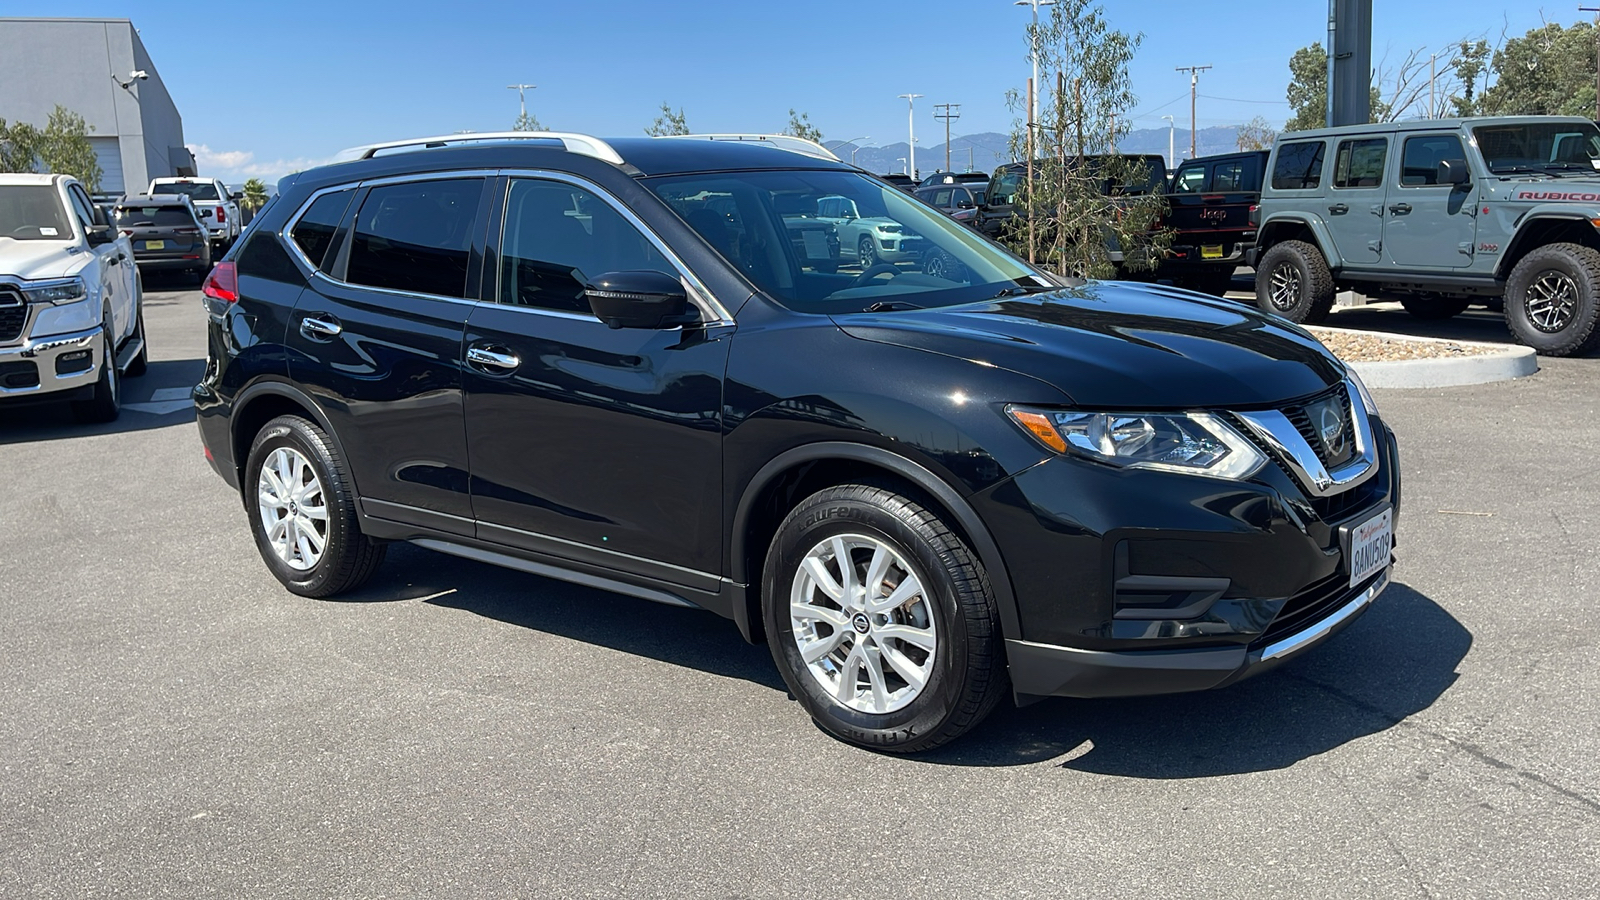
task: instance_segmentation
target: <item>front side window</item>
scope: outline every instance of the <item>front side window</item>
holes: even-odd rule
[[[1006,171],[996,180],[990,189],[991,203],[995,205],[1010,205],[1014,203],[1016,194],[1024,177],[1023,173],[1015,171]]]
[[[1401,166],[1401,184],[1405,186],[1430,186],[1438,184],[1438,162],[1448,159],[1464,161],[1465,155],[1460,138],[1455,133],[1407,137],[1403,143]]]
[[[1206,166],[1203,164],[1183,166],[1179,171],[1175,179],[1174,188],[1174,193],[1200,193],[1206,191]]]
[[[1386,158],[1387,139],[1382,138],[1342,141],[1338,146],[1334,177],[1334,188],[1376,187],[1381,185]]]
[[[355,220],[346,277],[349,283],[456,298],[464,297],[473,226],[477,223],[483,183],[479,178],[408,182],[371,188]]]
[[[1279,190],[1313,189],[1319,187],[1326,143],[1319,141],[1303,141],[1281,144],[1278,150],[1272,177],[1272,189]]]
[[[73,235],[68,214],[56,188],[51,185],[0,185],[0,235],[22,241],[31,240],[68,241]]]
[[[586,314],[591,313],[583,288],[597,277],[610,272],[651,270],[677,277],[678,273],[648,238],[608,203],[583,188],[561,182],[532,179],[514,179],[508,196],[502,245],[498,300],[506,304]]]
[[[354,194],[353,188],[324,195],[316,199],[296,223],[291,231],[291,238],[304,254],[313,267],[325,269],[328,262],[325,258],[330,247],[333,243],[336,231]]]

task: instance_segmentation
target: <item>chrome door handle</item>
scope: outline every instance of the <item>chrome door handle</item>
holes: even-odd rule
[[[1392,214],[1400,215],[1409,213],[1412,209],[1410,203],[1399,203],[1387,207]]]
[[[1347,204],[1343,203],[1336,203],[1338,204],[1333,204],[1328,207],[1330,213],[1335,214],[1343,214],[1347,213],[1349,208]]]
[[[300,332],[308,337],[319,338],[329,338],[337,336],[342,333],[342,327],[336,320],[307,317],[302,319],[300,326]]]
[[[480,366],[508,371],[514,369],[520,365],[520,360],[515,354],[500,352],[478,347],[472,347],[467,350],[466,359],[469,363]]]

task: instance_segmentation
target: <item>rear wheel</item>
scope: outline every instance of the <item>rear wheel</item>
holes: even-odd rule
[[[1521,342],[1533,348],[1541,355],[1566,356],[1587,353],[1600,343],[1600,273],[1600,252],[1578,244],[1558,243],[1533,250],[1517,263],[1508,280],[1505,294],[1504,313],[1510,331]]]
[[[1400,302],[1407,312],[1414,317],[1423,320],[1443,320],[1451,318],[1465,311],[1470,305],[1470,301],[1462,299],[1443,297],[1435,295],[1412,295],[1401,298]]]
[[[1258,308],[1298,323],[1316,324],[1323,321],[1331,309],[1334,298],[1334,282],[1326,261],[1317,247],[1306,242],[1292,240],[1273,245],[1263,256],[1257,269],[1255,290]]]
[[[964,543],[932,511],[900,493],[875,485],[853,484],[826,489],[802,501],[783,521],[768,550],[763,581],[763,609],[771,652],[791,692],[822,729],[844,741],[884,751],[908,753],[931,749],[959,737],[981,721],[1004,696],[1007,686],[996,604],[984,569]]]

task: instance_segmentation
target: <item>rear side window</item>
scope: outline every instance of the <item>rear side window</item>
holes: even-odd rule
[[[473,228],[477,222],[482,189],[482,179],[455,179],[404,183],[371,188],[355,220],[346,277],[349,283],[456,298],[464,297]]]
[[[116,211],[117,226],[124,229],[145,228],[198,227],[193,215],[187,208],[176,206],[135,206],[131,207],[118,207]]]
[[[1212,183],[1210,190],[1214,192],[1236,192],[1246,190],[1246,161],[1242,160],[1220,161],[1213,166]]]
[[[1455,133],[1409,137],[1404,141],[1401,164],[1401,184],[1405,186],[1429,186],[1438,184],[1437,173],[1438,162],[1446,159],[1465,160],[1465,155],[1460,139]]]
[[[1381,185],[1386,159],[1387,140],[1383,138],[1375,139],[1349,140],[1340,143],[1337,151],[1334,178],[1334,188],[1376,187]]]
[[[313,202],[291,230],[291,238],[304,254],[312,266],[326,271],[326,256],[354,192],[354,188],[324,195]]]
[[[1272,175],[1272,189],[1279,190],[1313,189],[1319,187],[1326,143],[1319,141],[1304,141],[1283,144],[1279,147]]]

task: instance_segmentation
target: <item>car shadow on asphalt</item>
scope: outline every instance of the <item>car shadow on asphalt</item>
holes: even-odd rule
[[[1092,700],[1050,699],[1019,709],[1006,704],[970,735],[947,748],[915,758],[928,763],[977,766],[1019,765],[1055,760],[1062,769],[1116,776],[1161,779],[1197,778],[1282,769],[1355,740],[1399,726],[1437,701],[1457,679],[1457,667],[1472,645],[1472,634],[1437,603],[1404,584],[1395,584],[1352,626],[1298,659],[1224,689],[1179,695]]]
[[[151,361],[144,376],[122,380],[123,408],[115,421],[101,424],[86,424],[76,421],[67,402],[45,402],[0,406],[0,445],[66,439],[95,435],[126,433],[167,427],[194,422],[194,408],[188,392],[203,376],[205,365],[204,359]]]

